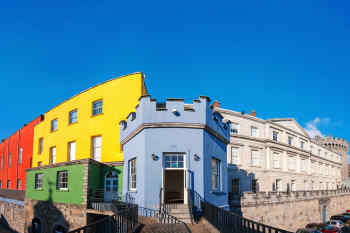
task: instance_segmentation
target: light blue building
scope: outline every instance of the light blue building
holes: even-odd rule
[[[149,96],[142,96],[135,112],[130,113],[126,120],[120,122],[121,134],[121,142],[124,158],[123,194],[129,193],[141,207],[157,208],[161,200],[166,203],[188,203],[188,190],[193,190],[206,200],[218,206],[224,207],[228,206],[227,173],[227,144],[229,143],[230,131],[229,122],[223,122],[223,117],[217,112],[213,112],[209,98],[201,96],[191,104],[185,104],[183,99],[168,99],[162,103],[158,103]]]

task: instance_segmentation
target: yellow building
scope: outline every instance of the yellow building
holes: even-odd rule
[[[45,113],[44,120],[37,125],[34,130],[34,134],[33,167],[72,160],[77,160],[87,158],[93,158],[98,161],[105,162],[111,162],[122,161],[123,157],[120,144],[120,135],[119,122],[127,116],[132,111],[134,111],[139,99],[142,95],[146,94],[146,90],[142,73],[134,73],[129,75],[124,76],[113,79],[93,87],[67,100]]]

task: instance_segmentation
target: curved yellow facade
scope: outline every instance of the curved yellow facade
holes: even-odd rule
[[[102,162],[109,162],[122,161],[123,157],[120,144],[120,135],[119,122],[127,116],[130,112],[134,111],[140,97],[146,93],[142,72],[128,75],[113,79],[91,88],[69,99],[45,113],[44,120],[37,125],[34,130],[34,145],[32,166],[35,167],[52,163],[64,162],[69,160],[70,155],[76,160],[87,158],[92,158],[93,154],[99,154]],[[99,142],[99,149],[94,148],[96,143],[94,137],[100,137]],[[74,149],[75,153],[69,151],[73,151],[71,142],[75,143]],[[77,114],[69,113],[75,110]]]

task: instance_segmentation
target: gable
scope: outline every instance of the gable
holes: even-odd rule
[[[292,118],[287,118],[285,119],[270,119],[270,121],[281,125],[292,130],[309,138],[310,137],[304,129]]]

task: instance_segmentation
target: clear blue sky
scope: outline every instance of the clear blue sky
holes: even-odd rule
[[[160,99],[171,97],[184,97],[188,102],[202,94],[221,101],[223,107],[239,111],[244,110],[249,113],[253,108],[261,118],[294,117],[305,128],[309,121],[309,128],[327,134],[336,135],[350,140],[350,125],[347,119],[349,98],[350,24],[350,4],[344,1],[243,1],[72,1],[3,1],[0,10],[0,73],[1,87],[0,96],[2,103],[0,118],[0,138],[7,137],[24,124],[80,91],[113,77],[138,71],[145,72],[148,89],[153,97]]]

